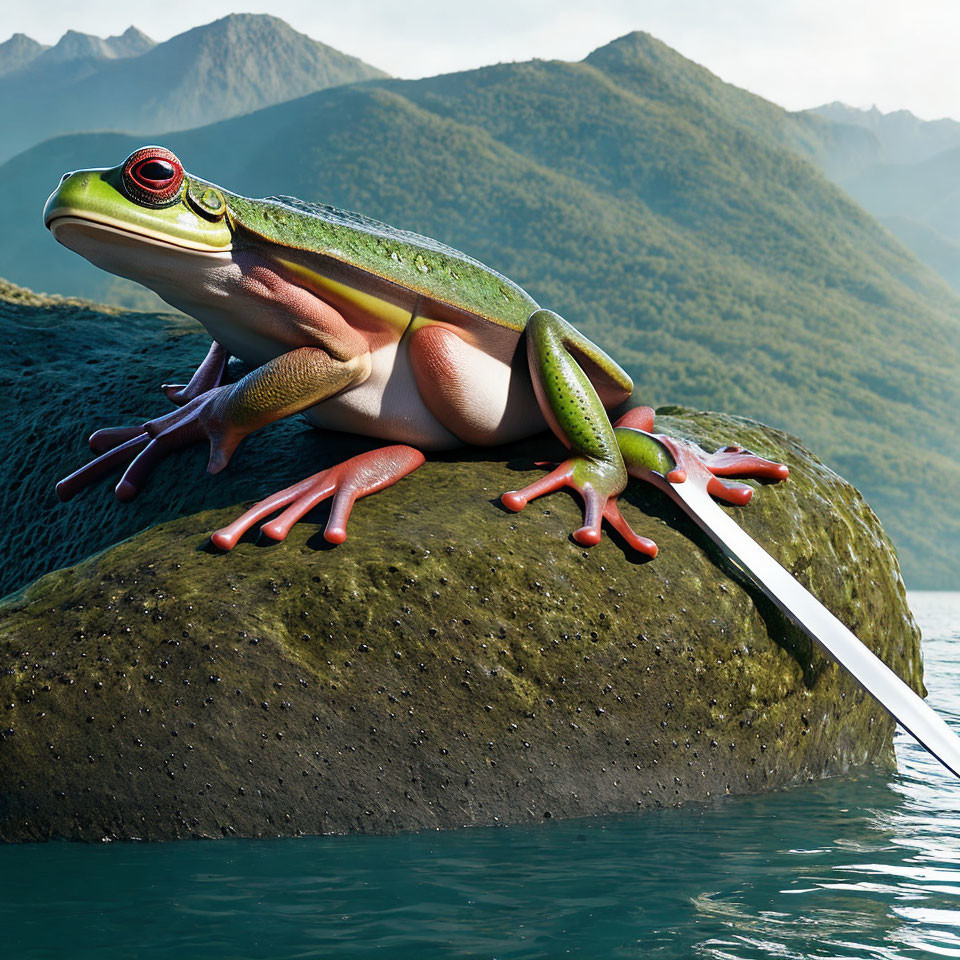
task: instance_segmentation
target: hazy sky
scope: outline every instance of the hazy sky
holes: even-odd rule
[[[231,12],[271,12],[303,32],[401,77],[423,76],[502,61],[541,58],[581,59],[592,49],[634,29],[648,31],[725,79],[794,110],[838,99],[860,107],[876,104],[883,110],[906,108],[925,118],[960,117],[960,5],[958,0],[637,0],[476,0],[470,3],[445,0],[273,0],[268,4],[239,5],[229,0],[160,0],[133,4],[116,0],[28,0],[0,0],[0,40],[19,30],[50,44],[68,27],[104,36],[122,32],[131,22],[158,41]]]

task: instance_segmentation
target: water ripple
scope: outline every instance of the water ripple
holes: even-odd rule
[[[385,838],[357,837],[93,847],[61,844],[0,848],[0,955],[30,960],[70,957],[76,960],[157,960],[177,955],[279,960],[299,958],[484,958],[510,960],[542,957],[737,960],[902,960],[960,956],[960,785],[905,734],[897,733],[898,775],[877,774],[812,784],[783,793],[719,803],[714,807],[650,812],[639,816]],[[931,702],[960,730],[960,594],[911,594],[911,602],[923,630]]]

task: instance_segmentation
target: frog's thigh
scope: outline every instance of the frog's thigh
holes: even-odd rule
[[[510,441],[540,431],[546,427],[524,364],[516,368],[469,344],[450,328],[435,323],[420,327],[412,334],[408,342],[409,359],[420,394],[429,411],[452,433],[467,444],[486,445]]]

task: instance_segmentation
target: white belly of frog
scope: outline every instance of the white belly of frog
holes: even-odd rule
[[[415,382],[406,352],[394,341],[372,352],[370,374],[364,381],[311,408],[304,413],[308,421],[319,427],[372,436],[401,443],[407,443],[431,450],[453,449],[461,445],[461,441],[444,427],[425,405]]]
[[[467,361],[459,364],[456,374],[461,395],[471,399],[448,411],[448,417],[433,404],[428,407],[411,366],[408,341],[404,340],[401,344],[391,343],[371,353],[371,372],[365,381],[310,409],[306,414],[310,422],[322,427],[371,435],[432,450],[454,449],[465,442],[455,431],[467,422],[472,437],[480,436],[490,445],[511,441],[546,428],[524,370],[518,373],[508,365],[474,348],[467,348]]]

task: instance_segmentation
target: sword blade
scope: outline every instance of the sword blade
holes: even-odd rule
[[[691,480],[675,484],[654,473],[649,479],[670,496],[698,526],[730,557],[740,566],[778,608],[797,624],[834,660],[850,673],[911,735],[956,776],[960,777],[960,739],[936,712],[868,648],[838,619],[717,505],[703,486]]]

